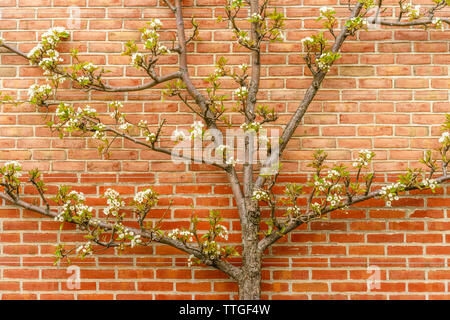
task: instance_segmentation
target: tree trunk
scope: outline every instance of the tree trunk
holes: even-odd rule
[[[259,300],[261,295],[261,264],[262,254],[258,248],[259,236],[259,230],[260,214],[258,209],[247,212],[247,221],[242,227],[243,250],[242,257],[243,258],[241,271],[242,271],[240,278],[238,279],[239,293],[239,298],[242,300]]]
[[[239,300],[259,300],[261,296],[261,272],[260,263],[258,263],[259,268],[255,268],[254,270],[243,270],[242,278],[238,281],[239,293]]]

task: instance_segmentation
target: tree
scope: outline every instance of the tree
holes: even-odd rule
[[[121,138],[154,151],[177,156],[185,160],[210,164],[223,171],[227,176],[239,213],[242,235],[241,248],[225,245],[221,246],[219,241],[227,240],[227,230],[221,223],[220,212],[212,210],[209,216],[209,226],[201,235],[198,217],[192,216],[189,229],[162,230],[159,225],[164,215],[157,219],[146,219],[151,209],[157,205],[158,195],[150,188],[137,193],[131,203],[125,203],[117,191],[110,189],[103,195],[107,200],[107,207],[103,209],[106,219],[97,218],[92,207],[87,206],[83,194],[62,186],[51,200],[45,196],[46,188],[37,169],[28,172],[28,181],[37,191],[41,198],[41,204],[32,204],[21,199],[21,165],[15,161],[7,162],[1,169],[3,191],[0,196],[5,201],[52,218],[62,223],[75,223],[86,233],[87,243],[67,250],[61,243],[56,250],[57,261],[74,253],[82,257],[92,254],[98,247],[115,248],[119,251],[129,246],[148,245],[154,242],[169,245],[190,255],[189,264],[200,263],[219,269],[238,282],[240,299],[260,299],[261,261],[265,250],[294,229],[333,211],[347,208],[360,202],[377,197],[384,199],[389,207],[404,192],[417,189],[434,189],[450,179],[447,172],[449,161],[447,153],[450,148],[450,114],[443,126],[441,146],[434,154],[429,150],[421,161],[428,170],[409,169],[397,182],[378,188],[372,186],[375,175],[369,164],[376,154],[368,150],[362,150],[350,169],[337,164],[325,173],[327,153],[317,150],[311,165],[313,172],[309,183],[304,185],[292,183],[286,185],[283,198],[274,191],[280,166],[278,161],[317,93],[324,79],[335,61],[341,57],[340,50],[345,40],[373,25],[406,27],[443,28],[450,24],[450,20],[434,16],[450,4],[449,0],[433,0],[434,4],[425,10],[400,1],[397,19],[383,18],[383,1],[364,0],[348,4],[349,15],[341,21],[333,8],[321,7],[318,19],[323,22],[325,31],[302,40],[305,62],[311,73],[311,83],[297,109],[285,125],[279,138],[269,139],[263,129],[263,124],[275,122],[278,118],[274,110],[263,104],[258,104],[258,92],[260,88],[262,44],[266,42],[283,41],[284,16],[269,5],[269,1],[245,0],[229,0],[225,7],[226,16],[220,19],[228,20],[239,45],[247,49],[251,57],[251,65],[241,65],[238,72],[229,68],[225,59],[219,59],[214,72],[207,77],[208,87],[199,89],[191,78],[187,58],[189,44],[198,38],[199,26],[195,19],[191,20],[192,32],[187,36],[181,0],[165,0],[166,5],[172,10],[176,21],[176,38],[169,49],[160,39],[161,22],[155,18],[142,30],[142,43],[127,42],[124,54],[131,57],[131,63],[150,77],[150,82],[132,87],[116,87],[108,85],[103,76],[108,71],[90,62],[81,62],[75,49],[71,53],[71,64],[65,65],[56,47],[70,35],[64,28],[54,28],[42,35],[40,43],[27,54],[0,39],[2,47],[23,57],[42,69],[47,79],[47,84],[30,86],[27,99],[22,101],[6,95],[2,97],[4,103],[31,103],[54,117],[47,124],[63,138],[67,134],[89,134],[99,142],[99,151],[106,154],[116,138]],[[166,84],[164,94],[168,97],[178,97],[201,121],[194,122],[191,132],[175,131],[172,137],[176,144],[173,148],[167,147],[161,140],[164,122],[159,123],[155,130],[145,121],[131,122],[121,110],[122,102],[112,100],[108,105],[112,123],[105,116],[88,106],[76,109],[73,105],[63,102],[57,92],[67,79],[81,90],[105,92],[135,92]],[[229,113],[240,114],[242,121],[244,159],[231,157],[232,147],[222,143],[220,132],[236,125],[228,118]],[[169,54],[179,55],[178,71],[162,75],[158,73],[157,65],[160,58]],[[215,156],[211,160],[177,147],[188,141],[189,151],[194,141],[194,149],[202,146],[202,142],[212,141]],[[234,94],[234,108],[228,108],[229,96],[220,91],[222,79],[231,79],[239,85]],[[131,208],[136,216],[137,227],[127,226],[123,212],[124,208]],[[257,165],[251,160],[257,151],[268,154],[263,164]],[[236,256],[242,256],[240,267],[229,261]],[[261,228],[261,222],[267,223],[267,228]],[[269,219],[261,219],[265,212]]]

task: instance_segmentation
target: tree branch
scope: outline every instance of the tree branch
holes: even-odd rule
[[[156,232],[140,230],[135,228],[127,227],[127,229],[142,237],[154,242],[165,244],[180,250],[186,253],[191,254],[198,258],[198,259],[205,260],[205,259],[198,247],[188,245],[180,241],[163,236]],[[59,215],[56,211],[51,211],[18,199],[14,199],[2,192],[0,192],[0,198],[4,199],[6,202],[10,202],[25,209],[53,218]],[[206,259],[206,264],[214,267],[222,271],[234,279],[238,279],[240,272],[239,268],[234,266],[225,260],[213,261]],[[102,221],[96,220],[88,222],[90,226],[99,227],[108,231],[114,229],[112,225]],[[75,224],[75,222],[69,222]]]
[[[264,165],[263,165],[261,170],[263,169],[272,163],[277,159],[281,158],[283,152],[307,110],[319,89],[322,82],[326,75],[326,71],[319,71],[314,76],[310,86],[307,90],[302,101],[294,114],[289,121],[282,133],[280,140],[280,145],[278,154],[274,153],[271,154]],[[348,29],[346,25],[338,35],[331,50],[333,53],[337,53],[348,36]],[[363,6],[363,2],[358,2],[358,3],[353,10],[351,16],[346,20],[348,21],[355,17],[357,17],[361,11]],[[259,175],[255,183],[255,188],[261,188],[266,179],[263,176]]]
[[[279,239],[299,226],[312,220],[318,217],[317,213],[313,211],[308,211],[303,215],[299,216],[296,220],[291,221],[288,225],[287,224],[285,230],[282,234],[279,232],[273,232],[268,236],[260,241],[258,245],[259,250],[262,252]],[[361,202],[380,196],[380,190],[377,190],[365,195],[356,196],[337,207],[331,208],[328,206],[321,211],[321,215],[356,204],[357,203]],[[450,181],[450,176],[442,176],[434,180],[437,184],[441,184]],[[405,191],[409,191],[418,189],[418,187],[410,187],[405,189]]]
[[[216,121],[210,109],[209,109],[207,100],[198,90],[194,85],[188,72],[187,61],[186,37],[182,12],[182,0],[175,0],[175,11],[177,30],[177,35],[179,48],[180,66],[180,70],[182,73],[182,78],[186,86],[187,91],[199,106],[202,112],[205,116],[203,118],[208,128],[217,129]],[[231,185],[232,190],[236,200],[241,218],[241,222],[243,222],[242,217],[243,212],[245,212],[245,203],[240,184],[235,168],[231,164],[226,170],[228,179]],[[218,142],[215,140],[216,146],[218,146]]]
[[[174,79],[181,78],[181,73],[177,71],[167,75],[160,77],[155,77],[153,82],[146,83],[142,85],[134,86],[112,87],[104,84],[101,86],[93,85],[89,85],[90,89],[98,91],[111,92],[125,92],[140,91],[151,88],[157,85]],[[27,55],[23,52],[19,50],[14,48],[8,44],[2,43],[0,47],[3,47],[12,52],[28,60],[30,60]],[[61,70],[55,70],[54,72],[67,78],[72,79],[68,74]]]
[[[160,147],[156,147],[153,143],[148,143],[137,139],[123,132],[117,130],[109,126],[104,125],[106,126],[105,127],[104,131],[110,132],[116,134],[114,135],[122,137],[130,141],[140,145],[145,146],[154,151],[162,153],[169,155],[172,155],[172,150]],[[206,162],[202,159],[195,159],[194,157],[190,157],[182,155],[180,155],[181,158],[192,161],[202,161],[202,163],[206,164]],[[213,165],[221,169],[226,170],[227,166],[217,163],[211,163],[211,165]],[[90,118],[89,121],[93,121]]]

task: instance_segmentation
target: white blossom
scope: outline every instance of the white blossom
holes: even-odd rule
[[[270,198],[269,194],[265,191],[261,189],[257,189],[259,190],[254,190],[253,195],[252,195],[254,200],[262,201],[266,201],[266,202],[270,200]]]
[[[83,257],[87,255],[92,255],[93,253],[92,246],[91,242],[89,242],[83,245],[78,246],[76,250],[76,253],[81,255]]]
[[[132,56],[132,62],[131,60],[132,65],[138,68],[140,67],[143,61],[143,55],[140,53],[133,53]]]
[[[144,204],[144,202],[149,201],[152,203],[156,202],[156,193],[150,188],[143,191],[138,192],[134,197],[134,201],[138,204]]]
[[[238,68],[242,70],[244,70],[248,69],[249,66],[248,65],[244,63],[244,64],[239,65]]]
[[[146,141],[149,142],[154,142],[156,139],[156,134],[154,133],[147,133],[146,136]]]
[[[215,148],[217,149],[215,149],[218,154],[222,154],[222,156],[228,147],[227,145],[220,145]]]
[[[28,90],[28,96],[29,100],[33,100],[33,98],[42,98],[47,96],[51,93],[52,89],[50,85],[46,84],[47,85],[41,85],[33,84]]]
[[[226,164],[230,165],[235,166],[237,162],[234,158],[235,157],[230,157],[226,160]]]
[[[359,151],[359,157],[356,162],[353,162],[353,167],[360,167],[367,166],[369,163],[373,158],[375,156],[374,153],[366,149],[364,149]]]
[[[177,142],[186,140],[187,138],[184,132],[182,131],[177,130],[173,131],[173,132],[171,137],[173,142],[174,141]]]
[[[408,10],[407,15],[408,16],[413,19],[418,18],[420,16],[420,12],[421,6],[419,5],[415,5],[413,9],[410,5]]]
[[[194,234],[191,232],[187,230],[180,230],[177,228],[168,233],[168,237],[174,240],[180,240],[185,242],[193,240]]]
[[[439,142],[442,143],[446,142],[444,141],[450,142],[450,132],[446,131],[448,132],[443,132],[440,138],[439,137]]]
[[[437,187],[437,183],[436,180],[427,178],[424,178],[422,182],[424,186],[430,188],[432,190],[433,190]]]
[[[309,44],[313,42],[314,40],[310,37],[306,37],[304,38],[300,41],[304,44]]]
[[[392,203],[392,201],[397,200],[399,199],[398,194],[401,191],[407,186],[399,182],[397,182],[385,186],[381,188],[379,192],[381,196],[381,198],[385,200],[386,206],[391,207]]]
[[[121,207],[125,206],[125,202],[120,199],[119,194],[117,191],[110,188],[108,188],[104,194],[104,195],[107,199],[107,206],[103,211],[106,216],[111,216],[109,215],[116,217],[118,214]]]
[[[83,69],[87,71],[92,73],[93,72],[94,72],[97,67],[97,66],[90,62],[88,63],[87,64],[83,66]]]
[[[193,263],[193,261],[194,255],[190,255],[188,259],[188,267],[191,267]]]
[[[244,86],[237,88],[234,92],[237,97],[241,99],[246,97],[248,94],[248,89]]]
[[[239,127],[245,131],[253,131],[257,132],[261,130],[262,129],[262,125],[258,122],[254,122],[250,123],[244,123]]]
[[[329,71],[330,67],[330,65],[328,61],[332,54],[331,52],[325,52],[327,53],[322,53],[318,59],[317,60],[317,65],[319,68],[320,69],[325,71]]]
[[[301,208],[296,205],[292,206],[294,207],[288,207],[287,209],[287,213],[292,216],[298,216],[301,212]]]
[[[191,132],[191,138],[201,138],[203,134],[203,130],[204,124],[200,121],[196,121],[190,126],[193,128]]]
[[[7,169],[7,174],[14,178],[19,179],[22,175],[21,169],[22,170],[20,163],[16,161],[12,160],[13,161],[9,161],[4,164],[3,167]],[[3,177],[3,182],[5,182],[5,177]]]
[[[78,81],[81,85],[85,85],[89,84],[90,80],[89,77],[85,76],[81,76],[77,77],[77,83]]]
[[[325,6],[322,6],[319,10],[321,15],[323,15],[327,13],[328,11],[333,10],[333,8]]]
[[[154,18],[149,24],[150,27],[153,28],[157,29],[158,28],[162,27],[162,24],[160,20],[156,18]]]

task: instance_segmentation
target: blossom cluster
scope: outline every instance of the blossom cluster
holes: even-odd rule
[[[168,237],[174,240],[178,240],[184,242],[193,241],[194,234],[190,231],[186,230],[181,230],[177,228],[175,229],[174,229],[167,234]]]
[[[92,255],[93,253],[92,244],[91,242],[87,242],[86,244],[78,246],[76,250],[76,252],[80,257],[84,258],[85,256]]]
[[[439,139],[439,143],[441,143],[445,145],[446,145],[450,144],[450,132],[446,131],[445,133],[444,131]]]
[[[46,100],[52,95],[53,90],[51,86],[47,84],[43,85],[34,84],[28,88],[28,99],[31,104],[34,104],[39,106],[43,105]]]
[[[225,226],[220,224],[216,224],[214,232],[216,236],[216,237],[220,237],[226,240],[228,240],[228,230]]]
[[[120,196],[118,192],[112,189],[108,188],[104,195],[107,199],[107,206],[103,211],[106,216],[110,216],[117,217],[120,209],[121,207],[125,206],[125,202],[124,201],[120,199]]]
[[[123,103],[119,101],[111,101],[113,102],[109,102],[108,105],[109,109],[112,110],[110,114],[113,119],[118,118],[116,117],[120,116],[120,109],[123,108]]]
[[[262,125],[258,122],[253,122],[249,123],[244,123],[239,127],[245,131],[253,131],[258,132],[262,129]]]
[[[295,216],[293,217],[299,216],[301,212],[301,208],[299,206],[295,205],[291,207],[288,207],[287,210],[287,214],[291,216]]]
[[[325,16],[329,14],[334,14],[336,13],[334,9],[330,7],[322,6],[319,10],[321,16]]]
[[[16,178],[18,178],[22,176],[21,170],[22,168],[19,162],[12,160],[14,161],[10,161],[6,162],[3,166],[4,171],[5,170],[4,174],[10,175]]]
[[[215,148],[217,149],[215,149],[218,154],[223,155],[224,155],[224,153],[226,154],[228,147],[227,145],[220,145]]]
[[[328,51],[329,52],[322,53],[316,61],[318,68],[323,71],[328,72],[332,64],[335,60],[335,56],[332,52]]]
[[[178,142],[186,140],[187,138],[186,134],[183,131],[179,130],[174,130],[171,137],[173,141]]]
[[[221,257],[223,250],[223,249],[220,245],[220,244],[213,240],[205,240],[202,244],[203,253],[207,255],[210,260],[215,260]]]
[[[151,189],[149,188],[147,189],[139,192],[135,195],[133,201],[134,199],[135,204],[139,205],[143,205],[152,206],[156,204],[158,200],[157,195],[158,194]]]
[[[420,16],[420,11],[421,7],[420,5],[416,5],[413,7],[409,4],[408,3],[405,7],[405,10],[407,10],[407,16],[408,16],[410,20],[418,19]]]
[[[18,192],[20,185],[20,181],[19,179],[22,175],[21,171],[22,169],[20,165],[17,161],[10,161],[5,163],[1,168],[0,166],[0,174],[2,177],[2,183],[11,187],[17,191]]]
[[[110,114],[111,118],[115,119],[119,125],[119,129],[121,130],[125,130],[129,129],[132,125],[126,120],[124,115],[119,110],[123,107],[123,103],[122,103],[118,101],[114,101],[109,103],[108,102],[109,109],[113,111]]]
[[[230,3],[230,8],[235,9],[242,7],[244,4],[243,5],[243,0],[231,0]]]
[[[248,89],[244,86],[240,86],[242,87],[237,88],[234,92],[236,96],[237,96],[239,100],[241,100],[245,99],[248,95]]]
[[[387,207],[391,207],[392,205],[392,201],[396,200],[397,201],[399,199],[398,194],[399,192],[403,191],[406,186],[406,185],[403,184],[399,182],[398,182],[385,186],[383,186],[380,191],[381,198],[385,200],[385,203]]]
[[[424,178],[422,182],[423,186],[424,186],[431,189],[433,192],[437,186],[437,184],[436,180],[427,178]]]
[[[353,167],[362,168],[363,166],[367,166],[371,160],[372,160],[375,155],[374,153],[366,149],[364,149],[359,151],[359,156],[357,160],[358,161],[353,162]]]
[[[158,19],[152,19],[148,24],[149,28],[144,28],[141,30],[145,48],[150,50],[156,55],[163,55],[171,52],[166,46],[162,45],[158,42],[159,38],[158,30],[162,27],[162,22]]]
[[[56,27],[50,29],[42,35],[40,43],[29,52],[27,56],[32,64],[37,64],[44,70],[44,74],[49,74],[57,65],[63,61],[59,56],[59,52],[54,49],[60,41],[65,38],[69,38],[69,33],[62,27]]]
[[[322,178],[315,176],[314,179],[314,186],[317,190],[317,194],[321,192],[326,194],[328,200],[332,206],[338,206],[343,199],[339,194],[342,190],[342,185],[336,182],[341,178],[341,173],[334,169],[327,171],[327,176]]]
[[[145,133],[144,131],[144,134],[146,141],[152,143],[156,141],[156,134],[151,132],[146,131]]]
[[[311,45],[314,41],[315,40],[311,37],[306,37],[301,40],[302,44],[304,44],[306,46]]]
[[[230,165],[234,167],[237,163],[237,160],[233,158],[235,157],[229,157],[228,159],[227,157],[226,164],[229,165]]]
[[[198,139],[202,137],[204,132],[203,130],[204,124],[200,121],[196,121],[190,126],[194,129],[191,130],[191,138],[196,139]]]
[[[317,202],[315,202],[311,204],[311,207],[312,211],[318,214],[322,213],[321,212],[321,204]]]
[[[73,190],[65,196],[65,201],[61,208],[60,213],[53,219],[56,221],[61,221],[59,222],[68,221],[76,221],[80,223],[88,221],[92,218],[93,208],[88,206],[84,203],[86,199],[83,193]]]
[[[434,24],[435,28],[438,29],[444,30],[444,24],[442,20],[443,19],[437,18],[439,17],[434,17],[432,20],[432,24]]]
[[[342,202],[344,199],[344,197],[340,195],[335,193],[336,194],[331,194],[327,196],[327,200],[332,208],[340,206]]]
[[[215,69],[215,70],[213,74],[214,77],[217,78],[224,76],[226,73],[225,69],[223,67],[219,66]]]
[[[65,128],[65,130],[69,132],[79,130],[85,129],[87,128],[80,125],[85,121],[85,117],[92,118],[97,117],[97,110],[87,105],[83,108],[79,106],[76,111],[70,104],[60,103],[56,110],[56,114],[60,121],[59,126]],[[98,124],[93,127],[96,131],[100,131],[105,128],[100,124]],[[100,132],[98,135],[100,138]]]
[[[198,261],[194,261],[195,257],[194,255],[190,255],[188,259],[188,267],[191,267],[192,266],[194,262],[199,263]]]
[[[235,160],[233,156],[231,156],[229,155],[233,153],[231,152],[233,151],[229,150],[229,146],[225,145],[220,145],[215,148],[216,154],[225,157],[225,163],[229,165],[235,166],[237,162],[237,160]]]
[[[87,71],[87,72],[91,73],[98,69],[98,66],[92,63],[93,62],[89,62],[87,63],[82,66],[83,70]]]
[[[249,66],[250,65],[248,65],[244,63],[244,64],[239,65],[238,68],[244,72],[246,72],[248,70]]]
[[[263,17],[259,14],[257,13],[253,13],[250,17],[249,22],[257,23],[263,21]]]
[[[323,23],[324,27],[330,30],[332,30],[333,29],[336,22],[336,20],[335,16],[336,12],[333,8],[327,7],[322,7],[318,10],[320,11],[320,15],[317,19],[317,21],[322,20],[323,20]]]
[[[236,32],[237,39],[239,44],[240,44],[246,47],[251,47],[253,44],[253,42],[247,32],[243,31],[239,31],[241,32]]]
[[[129,122],[127,122],[124,116],[122,116],[117,119],[119,125],[119,129],[122,130],[126,131],[127,130],[132,126]]]
[[[84,75],[82,76],[78,76],[76,79],[76,80],[80,85],[84,87],[88,86],[91,82],[90,78],[88,76],[84,76]]]
[[[144,61],[144,57],[143,54],[139,53],[140,52],[136,52],[131,55],[131,64],[136,68],[137,68],[141,67]]]
[[[93,135],[92,136],[93,139],[96,139],[104,142],[108,142],[107,141],[106,133],[104,131],[104,129],[107,127],[101,123],[99,123],[96,125],[96,129]]]
[[[148,27],[140,29],[143,42],[144,48],[150,51],[152,56],[156,56],[163,55],[170,53],[170,50],[165,46],[160,44],[159,39],[159,35],[158,31],[162,25],[161,21],[158,19],[153,19],[147,23]],[[128,50],[124,53],[131,56],[131,63],[134,67],[138,68],[143,67],[147,68],[147,62],[146,55],[142,53],[139,53],[136,44],[132,41],[127,43]]]
[[[329,170],[327,174],[327,178],[331,179],[335,179],[339,177],[340,175],[340,174],[337,170],[333,169],[331,170]]]
[[[262,201],[266,201],[267,203],[270,199],[270,197],[268,193],[269,192],[267,192],[263,190],[259,189],[254,191],[252,196],[253,200]]]
[[[366,29],[367,27],[367,19],[365,18],[359,17],[355,17],[350,19],[346,22],[347,29],[350,33],[354,33],[356,31],[360,29]]]
[[[325,192],[327,188],[331,187],[332,186],[332,182],[326,179],[320,178],[316,178],[316,181],[314,181],[314,185],[317,189],[317,190],[321,192]]]
[[[130,245],[132,248],[137,244],[143,243],[142,242],[141,236],[130,230],[122,224],[120,223],[119,223],[115,225],[115,228],[117,232],[117,240],[121,240],[125,241],[126,239],[130,240]]]
[[[67,127],[71,129],[77,129],[79,128],[84,116],[86,116],[91,117],[96,115],[96,110],[87,105],[85,108],[78,107],[76,111],[75,112],[72,108],[71,111],[72,111],[70,115],[66,124],[66,128]]]

